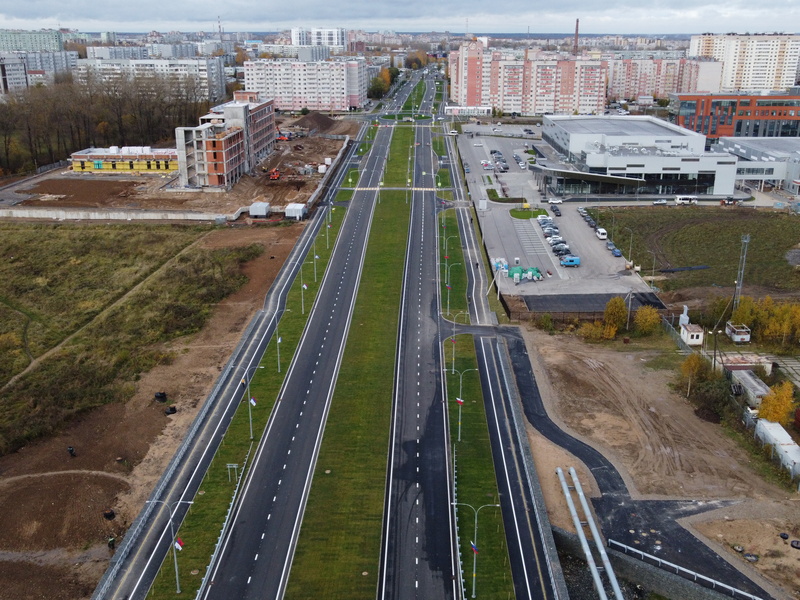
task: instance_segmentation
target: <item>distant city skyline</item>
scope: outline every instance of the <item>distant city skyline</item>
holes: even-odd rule
[[[507,7],[478,0],[442,0],[432,3],[415,0],[397,3],[356,0],[347,4],[310,0],[297,11],[271,10],[279,20],[270,19],[269,11],[264,4],[241,0],[222,4],[199,0],[189,5],[178,3],[165,4],[147,0],[121,5],[88,3],[66,4],[52,0],[9,4],[0,13],[0,27],[10,29],[66,28],[89,32],[110,31],[136,33],[179,31],[183,32],[218,31],[218,17],[225,32],[260,32],[279,31],[295,27],[340,27],[370,31],[386,30],[418,33],[442,31],[525,34],[528,30],[542,34],[565,34],[573,32],[576,19],[580,19],[580,32],[588,34],[651,35],[713,33],[794,33],[800,30],[800,3],[789,4],[783,0],[765,0],[757,5],[741,0],[731,0],[725,3],[691,0],[674,0],[670,3],[651,0],[630,1],[626,0],[608,4],[585,0],[567,0],[537,9],[524,9],[516,3],[507,3]]]

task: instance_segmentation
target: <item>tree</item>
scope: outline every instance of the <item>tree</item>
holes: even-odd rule
[[[625,326],[627,318],[627,308],[624,299],[620,296],[616,296],[609,300],[605,307],[604,316],[604,322],[606,326],[614,327],[615,331],[620,329]]]
[[[784,425],[788,425],[794,402],[794,391],[792,383],[788,381],[784,381],[771,387],[768,395],[763,398],[759,410],[759,418]]]
[[[657,331],[660,326],[661,318],[657,309],[652,306],[647,305],[643,305],[636,310],[634,317],[634,322],[636,330],[643,335],[651,335]]]
[[[367,92],[367,97],[374,99],[379,99],[383,97],[389,89],[386,83],[383,78],[379,77],[372,78],[372,80]]]
[[[703,356],[698,353],[692,353],[684,360],[680,367],[682,376],[686,383],[687,387],[687,391],[686,398],[690,396],[692,389],[692,385],[704,382],[710,378],[711,372],[711,368],[709,362]]]
[[[310,112],[310,111],[307,107],[303,107],[300,112],[300,114],[304,116],[309,114]]]

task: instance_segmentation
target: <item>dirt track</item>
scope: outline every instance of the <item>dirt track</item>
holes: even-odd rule
[[[656,354],[652,351],[637,349],[635,344],[613,348],[586,344],[575,337],[530,330],[525,335],[534,370],[549,415],[561,427],[601,451],[616,465],[634,497],[708,499],[739,499],[741,503],[690,519],[696,532],[718,552],[730,555],[746,574],[753,574],[754,569],[784,588],[780,597],[797,598],[797,583],[800,579],[800,552],[787,547],[777,535],[782,531],[794,531],[795,540],[799,535],[800,497],[766,482],[751,468],[748,455],[724,434],[720,426],[697,419],[690,403],[670,388],[671,372],[648,369],[643,363]],[[575,466],[584,485],[596,496],[598,489],[588,470],[574,457],[555,447],[528,425],[529,436],[552,524],[574,532],[563,495],[554,474],[555,467]],[[762,555],[755,568],[731,548],[740,544],[746,551]]]

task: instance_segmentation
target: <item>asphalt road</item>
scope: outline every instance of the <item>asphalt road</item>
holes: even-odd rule
[[[380,599],[435,598],[457,598],[454,523],[450,506],[452,476],[450,472],[446,414],[443,398],[438,317],[439,313],[436,200],[433,192],[414,191],[402,294],[386,492],[378,594]],[[413,184],[415,188],[430,188],[434,186],[432,156],[426,150],[431,140],[431,128],[417,126],[415,141],[419,143],[414,162]],[[420,112],[429,111],[433,98],[433,84],[428,87]]]
[[[315,304],[311,310],[307,325],[240,497],[218,559],[212,568],[209,584],[202,593],[202,598],[280,598],[285,590],[301,522],[349,328],[362,268],[368,235],[385,153],[381,151],[389,137],[390,129],[378,129],[374,150],[369,156],[365,165],[363,186],[374,190],[359,191],[354,194]]]

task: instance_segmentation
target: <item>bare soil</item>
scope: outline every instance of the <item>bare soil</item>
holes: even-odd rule
[[[138,512],[178,446],[195,415],[254,313],[261,308],[267,291],[302,230],[303,224],[278,227],[242,227],[214,230],[199,243],[205,247],[225,247],[258,243],[265,246],[264,254],[242,267],[250,282],[219,305],[201,333],[168,345],[177,357],[171,365],[161,366],[142,376],[132,399],[123,405],[118,404],[102,406],[65,425],[59,433],[0,459],[0,599],[17,600],[39,598],[72,600],[90,597],[112,554],[106,543],[112,535],[118,542]],[[152,397],[155,391],[166,391],[179,412],[168,417]],[[107,509],[115,512],[114,520],[103,518]],[[76,457],[68,455],[67,446],[75,447]]]
[[[637,347],[635,343],[616,347],[589,345],[570,335],[550,335],[529,328],[524,334],[533,367],[548,413],[562,428],[601,451],[618,469],[634,498],[732,499],[741,501],[733,506],[693,517],[685,524],[718,553],[734,555],[732,562],[752,577],[758,572],[780,588],[778,597],[796,598],[800,571],[800,550],[794,550],[777,536],[781,531],[792,532],[790,540],[800,538],[800,497],[764,481],[751,467],[747,453],[726,436],[721,427],[696,418],[692,405],[670,388],[671,372],[649,369],[644,364],[658,352]],[[588,494],[598,495],[598,488],[588,469],[570,454],[549,443],[528,424],[528,431],[551,522],[556,526],[575,531],[554,470],[556,466],[575,467]],[[760,554],[760,560],[752,565],[731,547],[742,544],[746,551]]]

